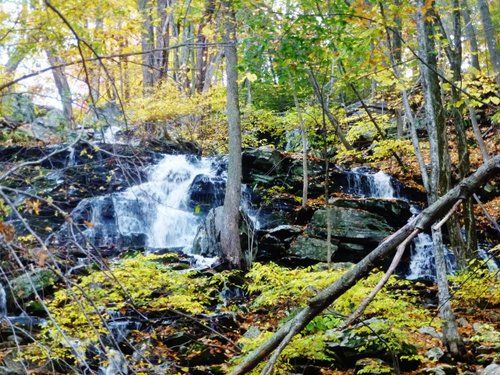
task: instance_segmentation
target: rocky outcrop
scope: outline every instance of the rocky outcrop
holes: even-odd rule
[[[56,274],[50,270],[46,269],[38,268],[31,271],[20,275],[10,280],[7,293],[7,301],[8,311],[13,311],[20,307],[25,302],[38,302],[36,295],[43,297],[41,293],[51,287],[57,282],[58,278]]]
[[[192,253],[208,257],[213,257],[221,255],[220,242],[220,233],[219,229],[222,222],[223,224],[223,207],[222,206],[211,209],[206,217],[199,226],[198,231],[193,242]]]
[[[195,177],[189,189],[188,196],[188,204],[190,208],[200,213],[206,213],[213,207],[217,207],[222,205],[224,200],[225,183],[225,179],[220,176],[215,178],[205,175],[200,174]]]
[[[314,260],[320,262],[324,262],[328,261],[328,243],[327,241],[311,237],[299,236],[289,249],[288,253],[293,256]],[[338,244],[330,244],[330,252],[335,253],[338,249]]]

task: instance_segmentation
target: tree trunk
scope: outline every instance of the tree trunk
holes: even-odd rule
[[[156,82],[162,79],[166,76],[168,67],[168,51],[165,49],[169,47],[170,41],[170,33],[169,22],[170,20],[167,13],[167,7],[170,6],[169,0],[158,0],[157,3],[158,25],[156,28],[156,49],[160,49],[154,53],[154,58],[155,62],[154,65],[155,69],[154,76]]]
[[[75,129],[74,119],[72,105],[72,96],[70,87],[63,67],[60,68],[52,69],[53,76],[58,93],[60,97],[64,116],[68,122],[71,129]],[[46,54],[50,65],[54,66],[62,64],[64,61],[59,57],[54,56],[50,50],[46,50]]]
[[[154,47],[154,30],[152,16],[152,6],[150,0],[138,0],[138,5],[142,18],[142,26],[141,45],[143,53],[142,58],[143,89],[145,95],[150,94],[154,83],[154,77],[153,70],[155,66],[154,61],[154,53],[145,51],[151,51]]]
[[[369,274],[377,261],[388,256],[416,229],[423,231],[444,215],[461,199],[469,196],[483,184],[500,173],[500,155],[498,155],[483,165],[473,174],[461,182],[444,196],[440,198],[403,227],[386,239],[374,250],[339,279],[321,291],[309,301],[307,306],[303,309],[293,318],[279,328],[274,335],[267,340],[257,349],[252,352],[232,371],[230,375],[239,375],[248,373],[258,365],[264,361],[266,357],[276,349],[285,338],[298,333],[313,319],[345,292],[355,285],[357,281]]]
[[[449,189],[451,184],[450,177],[450,159],[448,151],[448,143],[444,113],[439,82],[436,52],[432,22],[434,12],[432,0],[429,7],[427,0],[417,0],[417,32],[419,44],[426,113],[428,121],[427,127],[429,136],[431,163],[431,177],[429,185],[430,189],[428,196],[429,203],[435,202],[439,197],[444,195]],[[438,283],[440,300],[440,305],[450,298],[448,288]],[[457,240],[461,238],[456,222],[450,222],[448,226],[451,238]],[[448,329],[457,328],[452,310],[441,316],[449,320]],[[437,278],[442,278],[446,285],[446,270],[436,266]],[[435,238],[434,234],[438,236],[441,232],[433,234],[433,242],[439,245],[443,241],[439,238]],[[447,347],[454,350],[458,346],[444,341]],[[445,339],[459,335],[457,330],[453,335],[450,330],[450,335],[442,337]],[[461,356],[461,349],[451,353],[456,356]],[[441,251],[437,248],[436,252]]]
[[[475,135],[477,143],[480,149],[482,156],[484,162],[488,161],[490,158],[488,150],[481,133],[479,125],[477,121],[477,115],[475,110],[466,100],[466,104],[469,112],[471,124],[472,124],[473,131]]]
[[[485,36],[489,52],[490,59],[493,70],[496,76],[496,82],[500,87],[500,55],[497,47],[495,35],[496,35],[494,25],[493,25],[489,9],[488,4],[486,0],[479,0],[477,1],[479,8],[480,14],[483,26]]]
[[[402,88],[401,93],[403,108],[406,119],[409,123],[410,133],[412,143],[418,163],[424,188],[428,192],[430,191],[429,178],[427,171],[426,166],[420,146],[417,131],[417,123],[412,111],[407,91]],[[383,21],[384,28],[385,30],[387,43],[389,47],[389,57],[395,77],[400,81],[402,77],[397,60],[398,56],[395,56],[396,49],[393,47],[397,44],[391,38],[391,33],[387,25],[383,3],[379,1],[379,5]],[[400,33],[393,33],[392,35],[399,40],[399,45],[401,45],[401,38]],[[395,3],[399,4],[399,0]],[[398,59],[402,59],[400,55]]]
[[[320,103],[322,110],[326,115],[331,124],[334,126],[336,135],[337,135],[341,142],[347,150],[351,150],[353,148],[346,139],[340,127],[340,125],[331,112],[328,107],[327,102],[318,83],[313,71],[309,68],[309,75],[311,83],[313,87],[314,92],[317,99]]]
[[[470,46],[471,58],[471,63],[472,67],[473,67],[479,71],[480,69],[478,44],[476,36],[476,32],[474,24],[471,19],[471,15],[467,0],[461,0],[462,9],[461,10],[465,25],[464,26],[464,30],[468,41]]]
[[[224,258],[228,261],[230,268],[237,269],[245,268],[242,255],[239,232],[239,210],[240,204],[242,171],[240,115],[238,90],[236,23],[235,13],[232,7],[232,0],[223,0],[222,4],[224,12],[224,40],[225,46],[227,85],[227,113],[229,125],[229,149],[228,172],[225,197],[224,202],[224,225],[221,229],[221,247]]]
[[[459,106],[458,104],[461,98],[461,94],[459,90],[455,85],[461,86],[462,78],[461,72],[462,60],[462,40],[460,16],[461,16],[459,0],[453,0],[453,29],[454,35],[450,45],[453,46],[452,52],[453,60],[451,63],[453,73],[452,102],[454,123],[458,146],[459,159],[459,163],[458,167],[460,179],[466,178],[470,171],[470,159],[465,128],[465,122],[462,113],[466,110],[463,104]],[[458,264],[459,268],[465,268],[467,263],[466,260],[476,255],[477,249],[477,244],[476,229],[472,198],[470,198],[464,201],[463,210],[464,208],[464,225],[467,239],[465,251],[458,252]]]
[[[205,27],[211,23],[215,10],[216,5],[214,0],[205,0],[205,7],[203,15],[198,27],[197,34],[197,42],[201,45],[196,48],[196,80],[195,87],[197,92],[202,92],[204,87],[206,78],[207,68],[209,64],[209,57],[208,53],[209,49],[206,44],[208,41],[206,37],[203,33]]]
[[[223,52],[224,51],[220,50],[213,56],[212,56],[211,60],[207,67],[205,76],[204,85],[202,91],[203,92],[207,92],[210,88],[215,74],[218,66],[223,56]]]
[[[307,155],[308,149],[307,134],[304,121],[302,114],[302,110],[295,90],[295,86],[292,81],[292,92],[296,108],[299,121],[300,128],[302,141],[302,154],[303,176],[302,203],[303,208],[307,207],[308,201],[308,159]]]
[[[432,227],[433,250],[435,259],[436,274],[438,289],[439,313],[441,320],[443,336],[443,340],[449,352],[456,356],[460,356],[464,349],[464,345],[458,330],[451,304],[451,299],[448,285],[446,263],[442,238],[441,228]]]

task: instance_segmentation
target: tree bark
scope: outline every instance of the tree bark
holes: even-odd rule
[[[451,163],[448,148],[448,143],[444,113],[439,82],[437,61],[432,20],[439,21],[435,15],[433,0],[429,4],[427,0],[417,0],[418,11],[416,15],[420,54],[426,113],[428,121],[427,127],[429,136],[431,164],[432,168],[428,194],[428,199],[431,204],[449,190],[451,185],[450,175]],[[440,314],[450,321],[447,327],[450,331],[448,335],[443,336],[444,342],[447,347],[453,350],[452,354],[457,357],[461,355],[461,349],[453,343],[446,340],[460,335],[457,330],[452,334],[451,330],[457,325],[451,308]],[[450,299],[446,277],[446,269],[438,266],[438,258],[436,264],[437,280],[444,280],[443,284],[438,282],[440,302]],[[461,236],[457,221],[455,219],[447,223],[451,242],[457,249],[461,240]],[[439,232],[433,232],[433,241],[436,247],[435,252],[439,253],[442,249],[442,240]],[[449,53],[450,58],[454,56]]]
[[[403,227],[386,239],[374,250],[339,279],[321,291],[308,302],[308,306],[303,309],[292,319],[279,328],[276,333],[257,349],[252,352],[232,371],[230,375],[238,375],[245,374],[252,370],[277,348],[286,337],[300,332],[305,326],[359,280],[370,272],[374,267],[375,262],[392,254],[395,248],[401,244],[416,229],[423,231],[449,211],[457,201],[469,196],[483,184],[500,173],[500,155],[497,155],[488,162],[484,164],[473,174],[461,182],[444,196],[440,198]]]
[[[297,111],[299,122],[301,134],[302,142],[302,154],[303,176],[302,203],[303,208],[307,207],[308,201],[308,170],[307,155],[308,151],[307,132],[305,126],[304,120],[302,114],[302,110],[295,90],[295,86],[292,80],[292,90],[294,101]]]
[[[142,51],[151,51],[154,47],[154,30],[152,16],[152,6],[150,0],[138,0],[138,7],[142,17],[142,28],[141,43]],[[144,94],[149,95],[154,84],[154,77],[153,70],[155,66],[154,61],[154,53],[152,52],[142,54],[142,64],[143,86]]]
[[[64,116],[68,122],[71,129],[75,129],[74,115],[73,115],[71,90],[65,73],[64,68],[57,68],[52,70],[53,76],[58,93],[60,97]],[[62,64],[63,62],[62,58],[54,56],[50,50],[46,50],[46,54],[50,65],[54,66]]]
[[[471,15],[469,6],[467,0],[461,0],[462,9],[461,10],[465,25],[464,26],[464,30],[468,41],[470,46],[471,58],[471,66],[480,71],[479,54],[478,44],[477,40],[475,27],[471,19]]]
[[[221,232],[221,247],[224,258],[228,261],[230,268],[237,269],[245,268],[241,248],[239,232],[239,211],[241,195],[242,164],[241,153],[241,134],[239,101],[238,86],[236,34],[236,19],[234,10],[232,7],[232,0],[224,0],[222,3],[225,18],[224,27],[224,36],[226,63],[227,87],[227,112],[229,127],[229,151],[228,172],[223,212],[225,222],[223,228],[220,228]]]
[[[468,109],[473,130],[474,134],[475,134],[476,140],[480,149],[482,156],[484,162],[488,161],[490,158],[488,150],[481,133],[479,125],[477,121],[477,115],[475,110],[466,100],[466,104]]]
[[[452,14],[452,25],[453,39],[447,34],[439,18],[438,20],[443,33],[448,41],[448,45],[444,47],[452,70],[453,77],[452,94],[452,114],[458,147],[458,158],[459,162],[458,167],[459,175],[461,179],[465,178],[469,173],[470,169],[470,159],[465,128],[465,122],[462,114],[465,110],[465,105],[459,104],[461,99],[461,94],[457,86],[461,86],[462,78],[461,70],[462,62],[462,48],[461,17],[460,4],[459,0],[453,0],[452,5],[453,9]],[[477,241],[475,220],[473,210],[472,198],[464,201],[464,224],[467,241],[464,247],[460,231],[455,229],[450,232],[457,238],[451,238],[457,255],[457,263],[459,268],[465,268],[467,263],[467,258],[474,256],[477,250]],[[459,228],[457,217],[450,219],[450,226]]]
[[[447,277],[446,261],[444,251],[441,228],[432,227],[433,250],[435,259],[436,275],[438,289],[439,315],[441,320],[443,335],[443,340],[449,352],[456,356],[460,356],[464,349],[464,344],[458,330],[454,314],[451,305],[451,300]]]
[[[166,48],[168,48],[170,43],[170,30],[169,23],[170,19],[167,13],[167,9],[170,5],[169,0],[157,0],[157,11],[159,22],[156,28],[156,49],[165,49],[154,52],[155,68],[154,76],[155,78],[155,82],[159,81],[166,76],[168,69],[168,58],[169,54]]]
[[[198,26],[197,35],[197,40],[200,45],[196,50],[196,79],[195,88],[197,92],[202,92],[205,84],[207,69],[209,62],[208,46],[205,45],[208,41],[206,37],[203,33],[205,27],[211,23],[215,10],[216,5],[215,0],[206,0],[204,12],[201,20]]]
[[[481,19],[487,44],[491,63],[494,72],[496,76],[496,82],[500,87],[500,55],[497,47],[495,35],[495,29],[493,25],[487,1],[485,0],[478,0],[477,3],[478,3]]]

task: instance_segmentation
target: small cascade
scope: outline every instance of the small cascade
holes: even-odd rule
[[[150,168],[146,182],[131,187],[123,192],[82,200],[72,213],[73,220],[85,227],[83,231],[85,237],[97,246],[104,247],[126,246],[133,247],[145,247],[151,249],[174,249],[189,251],[201,218],[209,208],[221,205],[223,201],[223,194],[225,183],[225,176],[215,168],[215,164],[210,159],[204,158],[199,159],[184,155],[166,155],[158,164]]]
[[[127,361],[123,355],[117,350],[113,349],[109,349],[106,354],[108,364],[105,367],[101,366],[98,371],[98,375],[115,375],[120,374],[124,375],[128,374],[128,370]]]
[[[347,176],[348,185],[347,189],[347,193],[363,197],[388,198],[398,198],[398,196],[392,182],[392,177],[382,171],[379,171],[375,173],[369,173],[369,169],[362,167],[351,169]]]
[[[75,166],[76,164],[76,151],[74,147],[69,147],[68,151],[69,151],[68,159],[67,162],[67,166],[70,167]]]
[[[348,193],[362,197],[381,198],[396,198],[405,199],[405,197],[400,196],[392,177],[382,171],[371,173],[369,169],[364,167],[354,169],[348,173]],[[412,280],[417,279],[423,279],[434,280],[436,271],[434,258],[432,237],[425,233],[420,233],[412,242],[409,268],[405,277]],[[456,269],[456,264],[454,254],[445,247],[445,253],[447,269],[450,274],[454,273]],[[414,216],[420,213],[420,209],[415,205],[411,205],[411,211]]]
[[[7,316],[7,303],[6,292],[2,284],[0,284],[0,319]]]
[[[436,271],[434,258],[432,237],[428,234],[424,233],[420,233],[414,240],[411,246],[411,259],[408,271],[404,278],[411,280],[421,279],[426,280],[435,280]],[[456,270],[456,262],[454,254],[445,247],[444,250],[445,252],[446,268],[449,274],[454,274]]]
[[[487,250],[483,247],[485,245],[479,245],[478,248],[478,256],[483,262],[489,271],[495,272],[499,270],[500,268],[494,256],[490,255]]]

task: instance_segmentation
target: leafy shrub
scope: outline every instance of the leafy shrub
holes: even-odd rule
[[[109,334],[106,322],[113,311],[125,313],[129,309],[136,309],[140,312],[150,313],[171,310],[181,310],[191,314],[200,314],[208,311],[207,306],[213,302],[210,297],[213,284],[209,278],[196,275],[196,271],[176,271],[167,264],[162,264],[162,260],[169,259],[176,255],[169,254],[161,256],[151,255],[141,255],[123,260],[111,266],[110,271],[94,271],[66,289],[60,289],[46,305],[53,319],[42,330],[37,342],[32,344],[23,354],[24,358],[42,362],[47,358],[45,350],[50,349],[50,359],[76,360],[74,350],[85,353],[86,348],[99,341],[99,336]]]

